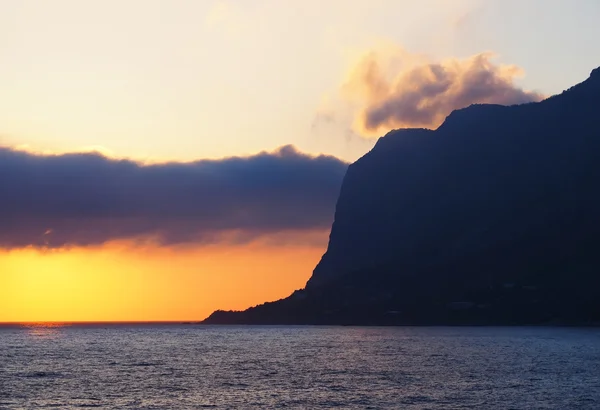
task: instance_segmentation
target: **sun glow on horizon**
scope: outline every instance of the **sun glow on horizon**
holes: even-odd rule
[[[274,246],[267,244],[251,244],[242,246],[218,245],[182,248],[139,247],[113,243],[97,248],[80,248],[45,251],[26,249],[0,252],[0,323],[30,323],[195,321],[203,319],[216,309],[243,309],[253,305],[284,297],[304,285],[323,251],[321,247],[312,245]]]

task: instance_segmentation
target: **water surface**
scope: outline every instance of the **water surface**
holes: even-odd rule
[[[255,408],[456,409],[600,409],[600,329],[550,328],[430,328],[266,327],[179,325],[95,325],[56,327],[0,326],[0,408],[80,408],[84,407],[149,409],[224,408]]]

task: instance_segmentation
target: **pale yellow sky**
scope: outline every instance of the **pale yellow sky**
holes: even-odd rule
[[[577,11],[566,1],[510,1],[452,0],[289,1],[267,0],[114,0],[94,1],[64,0],[0,0],[0,145],[27,145],[34,150],[70,151],[98,145],[121,157],[191,159],[253,153],[292,142],[304,151],[329,153],[352,161],[369,149],[373,143],[348,135],[349,124],[339,123],[334,127],[310,128],[324,97],[336,93],[353,59],[384,40],[436,59],[452,56],[464,57],[487,50],[498,52],[500,62],[517,64],[527,71],[526,85],[548,93],[559,91],[575,79],[582,80],[592,67],[593,53],[599,47],[591,42],[598,30],[592,24],[599,8],[593,1],[579,0]],[[579,31],[577,60],[568,65],[562,55],[572,53],[572,33],[553,40],[559,19],[567,30],[575,22]],[[553,43],[554,50],[542,50],[547,46],[536,41],[541,33]],[[572,74],[549,79],[548,74],[568,68]],[[543,56],[533,56],[534,47],[544,51]],[[557,63],[550,70],[542,65],[550,61]]]

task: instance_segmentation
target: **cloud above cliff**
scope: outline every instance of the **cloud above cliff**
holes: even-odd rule
[[[328,229],[332,221],[336,199],[347,164],[332,156],[310,156],[299,152],[292,146],[284,146],[271,153],[264,152],[253,156],[191,162],[144,165],[133,161],[112,159],[95,153],[84,153],[57,155],[38,155],[0,147],[0,248],[10,249],[30,246],[50,248],[99,245],[114,240],[144,238],[163,245],[194,243],[243,243],[265,235]]]
[[[351,68],[341,88],[342,99],[352,105],[354,126],[354,130],[366,137],[377,137],[394,128],[437,128],[453,110],[463,108],[475,103],[489,103],[507,105],[518,104],[542,100],[544,96],[538,92],[524,90],[515,84],[515,79],[523,75],[523,70],[514,65],[505,65],[493,63],[493,53],[482,53],[463,59],[453,58],[435,62],[425,56],[414,54],[395,46],[390,46],[363,54]]]

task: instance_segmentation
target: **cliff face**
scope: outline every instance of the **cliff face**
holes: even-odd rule
[[[600,69],[596,69],[587,81],[543,102],[509,107],[489,105],[477,105],[453,112],[436,131],[416,129],[392,131],[380,139],[372,151],[350,166],[345,177],[337,205],[328,248],[307,284],[307,288],[317,287],[351,271],[391,264],[402,265],[442,264],[471,253],[530,240],[550,251],[570,244],[599,229],[598,187],[600,168],[597,159],[600,154],[600,127],[596,121],[600,112]]]
[[[596,69],[586,81],[542,102],[516,106],[476,105],[453,112],[437,130],[410,129],[393,131],[382,137],[371,151],[349,167],[340,192],[328,248],[304,289],[281,301],[262,305],[243,312],[215,312],[206,323],[299,323],[418,324],[485,323],[492,324],[600,321],[600,301],[596,295],[600,285],[600,125],[600,69]]]

